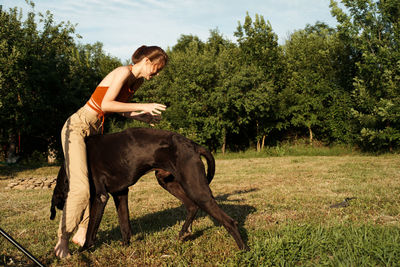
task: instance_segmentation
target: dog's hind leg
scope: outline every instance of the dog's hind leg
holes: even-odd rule
[[[107,193],[98,193],[91,201],[90,208],[90,212],[89,223],[86,235],[86,240],[84,245],[82,248],[82,250],[89,248],[93,246],[95,238],[104,212],[104,209],[107,203],[109,197]]]
[[[128,196],[129,189],[128,188],[124,190],[113,194],[112,195],[115,203],[119,218],[119,221],[121,233],[124,245],[129,245],[132,233],[131,226],[129,220]]]
[[[191,164],[186,164],[182,174],[181,184],[184,190],[191,199],[202,209],[224,226],[228,232],[232,235],[240,249],[248,249],[241,236],[238,229],[237,222],[225,213],[217,204],[213,196],[206,179],[203,165],[200,163],[187,161]]]
[[[219,207],[214,199],[207,200],[209,201],[199,203],[199,206],[211,216],[221,223],[232,236],[235,240],[239,248],[243,250],[248,250],[247,246],[244,242],[240,234],[237,224],[238,223],[229,216]]]
[[[171,173],[161,170],[156,170],[156,177],[159,184],[166,190],[181,201],[184,205],[187,211],[187,215],[185,221],[179,234],[179,239],[184,240],[191,235],[192,230],[191,229],[193,221],[196,215],[199,208],[187,195],[179,183],[175,181],[173,176]]]

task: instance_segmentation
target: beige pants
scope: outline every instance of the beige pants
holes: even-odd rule
[[[67,119],[62,129],[61,137],[65,161],[66,172],[69,180],[69,191],[59,226],[58,233],[58,237],[68,240],[78,225],[80,227],[87,228],[89,220],[89,202],[90,194],[87,165],[85,137],[91,135],[100,133],[100,125],[101,123],[96,114],[87,110],[87,107],[83,107]]]

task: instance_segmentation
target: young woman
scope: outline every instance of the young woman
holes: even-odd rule
[[[147,81],[158,74],[167,63],[168,57],[162,49],[156,46],[142,46],[136,50],[132,56],[133,65],[119,67],[110,72],[100,83],[86,104],[66,120],[61,133],[61,137],[65,161],[65,165],[70,187],[58,230],[58,241],[54,249],[56,256],[62,258],[70,256],[68,245],[70,236],[78,226],[77,231],[72,239],[73,242],[83,246],[85,240],[89,217],[89,184],[86,157],[86,146],[83,138],[87,136],[101,133],[105,115],[112,112],[121,114],[126,117],[150,123],[160,118],[161,112],[165,110],[166,106],[156,103],[141,104],[137,103],[127,103],[146,78]]]

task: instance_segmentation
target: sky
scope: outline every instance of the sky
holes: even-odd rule
[[[322,21],[333,27],[336,25],[336,21],[330,13],[329,0],[34,0],[35,6],[34,11],[45,13],[48,9],[54,16],[56,22],[70,22],[76,26],[76,33],[83,37],[76,42],[85,44],[99,42],[103,43],[103,48],[106,53],[116,57],[124,62],[130,58],[135,49],[142,45],[157,45],[165,49],[174,46],[182,34],[189,35],[194,35],[206,42],[210,34],[210,30],[218,30],[225,38],[235,42],[234,34],[239,22],[243,25],[247,12],[254,21],[256,14],[263,16],[265,20],[270,22],[273,30],[278,36],[279,43],[283,44],[289,35],[296,30],[302,29],[308,24],[314,24],[318,21]],[[3,10],[13,7],[21,8],[24,15],[32,8],[23,0],[0,0]]]

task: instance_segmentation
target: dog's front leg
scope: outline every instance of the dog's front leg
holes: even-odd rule
[[[132,233],[131,226],[129,220],[128,198],[128,195],[129,189],[128,189],[112,194],[116,207],[118,214],[121,233],[124,245],[128,245],[130,244],[130,240]]]
[[[94,241],[104,212],[104,209],[107,203],[109,197],[107,193],[100,193],[95,196],[93,200],[91,200],[90,212],[89,223],[86,235],[86,240],[84,245],[82,249],[83,250],[87,249],[94,245]]]

